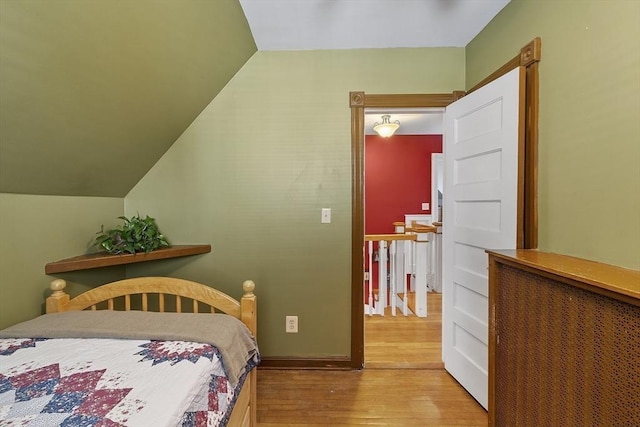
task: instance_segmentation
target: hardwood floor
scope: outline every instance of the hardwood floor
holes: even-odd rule
[[[443,369],[441,359],[441,304],[439,295],[429,294],[428,318],[407,317],[401,316],[365,317],[365,369],[360,371],[294,370],[260,370],[258,374],[258,425],[263,427],[280,426],[343,426],[366,425],[391,426],[487,426],[487,412]]]
[[[283,426],[354,426],[358,425],[442,427],[451,426],[487,426],[487,415],[483,408],[469,396],[464,389],[443,370],[424,370],[367,369],[360,371],[266,370],[258,371],[257,407],[258,425],[262,427]]]
[[[412,314],[404,317],[398,309],[396,317],[392,316],[389,307],[385,311],[385,316],[365,316],[365,369],[380,368],[387,368],[400,369],[404,368],[423,369],[443,369],[441,337],[442,314],[442,295],[438,293],[429,293],[427,300],[427,318],[420,318]]]

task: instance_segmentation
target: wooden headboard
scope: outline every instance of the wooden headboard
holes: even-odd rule
[[[140,277],[113,282],[90,290],[72,299],[64,290],[66,283],[62,278],[52,281],[50,287],[53,292],[46,300],[46,313],[69,311],[106,309],[113,310],[120,307],[124,310],[158,311],[159,312],[172,311],[180,313],[184,311],[195,313],[209,313],[222,312],[240,319],[256,337],[257,331],[255,285],[253,281],[248,280],[243,283],[244,294],[239,302],[225,293],[200,283],[182,279],[166,277]]]

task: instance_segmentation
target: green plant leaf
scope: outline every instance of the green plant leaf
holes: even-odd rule
[[[109,230],[105,231],[103,225],[95,238],[93,245],[101,248],[110,253],[114,254],[144,252],[148,253],[158,248],[170,246],[169,242],[164,235],[160,233],[154,218],[147,215],[145,218],[141,218],[139,214],[130,218],[123,216],[117,217],[125,222],[121,225]]]

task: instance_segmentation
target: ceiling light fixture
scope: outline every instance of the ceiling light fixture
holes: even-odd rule
[[[397,120],[394,122],[390,122],[390,115],[382,115],[382,123],[374,123],[373,130],[377,133],[382,137],[387,138],[391,137],[394,133],[400,126],[400,122]]]

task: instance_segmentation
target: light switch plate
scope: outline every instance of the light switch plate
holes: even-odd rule
[[[321,223],[331,223],[331,209],[329,208],[322,208],[321,213]]]
[[[430,208],[430,204],[428,203],[422,203],[422,210],[429,210]]]

